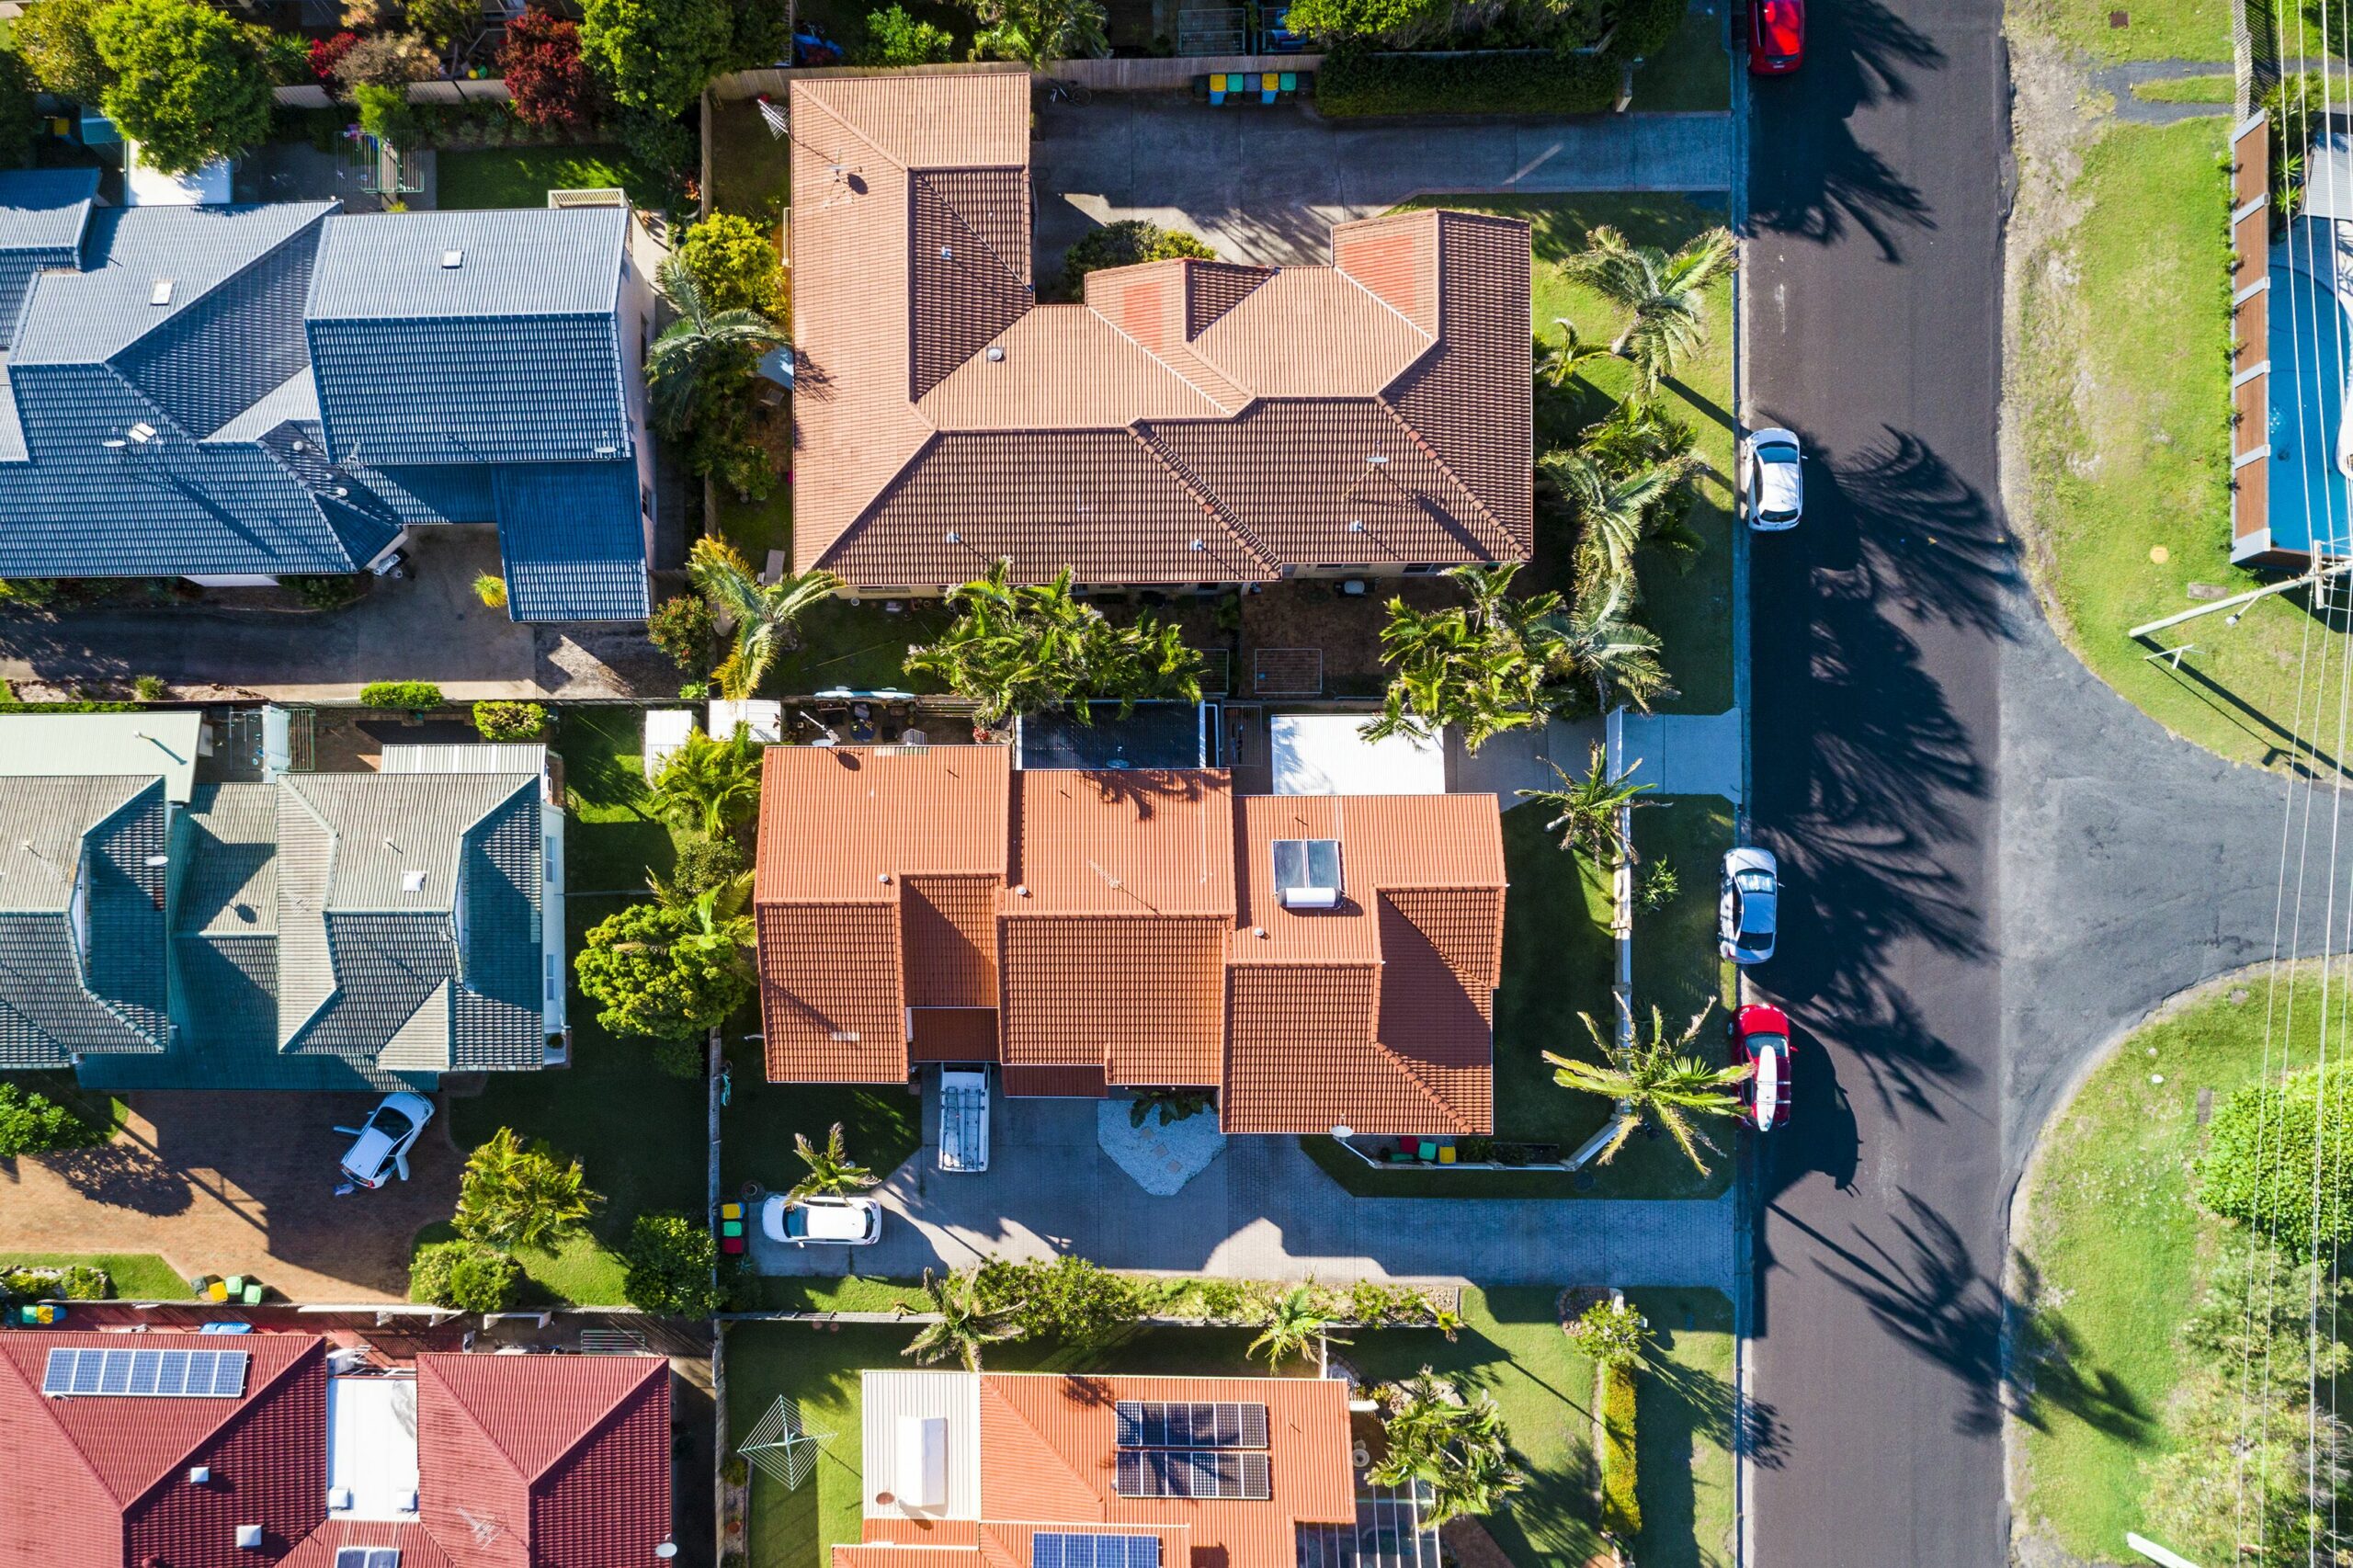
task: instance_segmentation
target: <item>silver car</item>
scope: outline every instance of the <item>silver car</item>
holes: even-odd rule
[[[1742,965],[1764,962],[1772,956],[1776,940],[1778,903],[1778,870],[1776,858],[1767,849],[1744,846],[1728,850],[1722,864],[1719,908],[1720,951],[1724,959]]]
[[[334,1130],[352,1136],[356,1140],[339,1165],[343,1178],[358,1188],[381,1189],[395,1175],[403,1181],[409,1179],[407,1154],[435,1111],[430,1101],[416,1094],[400,1092],[386,1094],[364,1123],[358,1127],[338,1126]]]
[[[1802,452],[1797,437],[1786,429],[1772,427],[1752,432],[1743,444],[1743,477],[1751,528],[1759,531],[1783,531],[1797,527],[1802,513]]]

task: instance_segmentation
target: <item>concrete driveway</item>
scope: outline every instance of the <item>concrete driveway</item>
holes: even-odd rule
[[[870,1247],[787,1247],[756,1234],[750,1255],[757,1273],[914,1277],[926,1267],[954,1269],[994,1258],[1042,1259],[1071,1252],[1111,1268],[1256,1278],[1457,1280],[1493,1284],[1733,1285],[1733,1199],[1680,1202],[1593,1199],[1357,1199],[1347,1194],[1285,1137],[1240,1136],[1175,1197],[1148,1196],[1097,1143],[1097,1101],[993,1098],[991,1169],[981,1175],[947,1175],[936,1170],[937,1089],[926,1085],[923,1146],[875,1192],[887,1210],[883,1239]]]
[[[488,524],[421,528],[411,534],[412,577],[404,581],[377,580],[367,596],[345,609],[315,614],[135,605],[56,612],[0,610],[0,674],[25,696],[63,695],[77,684],[125,689],[136,676],[153,673],[188,699],[252,696],[291,701],[349,701],[370,680],[426,679],[438,683],[451,701],[505,698],[592,698],[633,696],[642,683],[665,695],[676,690],[676,671],[632,625],[558,627],[521,625],[481,603],[472,587],[477,575],[501,570],[496,529]]]
[[[1722,113],[1635,113],[1544,119],[1507,118],[1388,123],[1324,120],[1302,109],[1216,110],[1167,96],[1105,94],[1083,108],[1051,103],[1040,108],[1032,141],[1033,176],[1039,209],[1035,237],[1041,278],[1059,269],[1062,253],[1091,226],[1131,217],[1191,231],[1230,259],[1276,263],[1328,262],[1330,224],[1381,212],[1415,195],[1638,190],[1722,191],[1730,187],[1733,138],[1729,115]]]
[[[97,1149],[0,1161],[0,1252],[157,1253],[185,1279],[201,1273],[251,1275],[296,1302],[333,1303],[405,1299],[410,1242],[421,1226],[450,1217],[462,1161],[448,1139],[446,1113],[428,1126],[411,1156],[412,1181],[337,1198],[337,1162],[350,1141],[333,1127],[358,1124],[378,1096],[299,1093],[186,1092],[134,1094],[129,1124],[113,1143]]]

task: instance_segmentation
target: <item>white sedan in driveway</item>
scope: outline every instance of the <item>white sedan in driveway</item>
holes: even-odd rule
[[[1802,513],[1802,452],[1797,437],[1786,429],[1772,427],[1752,432],[1743,444],[1744,485],[1751,528],[1759,531],[1782,531],[1797,527]]]
[[[768,1239],[792,1245],[865,1245],[878,1242],[881,1231],[882,1210],[875,1199],[860,1197],[811,1197],[798,1199],[780,1194],[768,1197],[763,1207],[762,1225]]]
[[[396,1174],[402,1181],[410,1178],[406,1155],[435,1112],[430,1100],[410,1092],[387,1094],[360,1127],[338,1127],[334,1130],[354,1136],[355,1142],[341,1162],[341,1172],[345,1178],[360,1188],[380,1189]]]

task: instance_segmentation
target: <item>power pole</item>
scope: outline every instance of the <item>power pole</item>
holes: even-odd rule
[[[2305,574],[2209,603],[2129,629],[2126,636],[2136,641],[2206,615],[2236,608],[2265,597],[2306,586],[2318,587],[2326,580],[2353,571],[2353,556],[2343,560],[2316,565]]]

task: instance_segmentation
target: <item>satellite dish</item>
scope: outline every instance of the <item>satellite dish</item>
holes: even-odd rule
[[[678,1554],[678,1548],[675,1542],[665,1541],[657,1545],[654,1550],[654,1556],[658,1559],[665,1561],[675,1559]]]
[[[1335,1139],[1345,1140],[1354,1136],[1354,1129],[1345,1124],[1336,1124],[1331,1130],[1331,1134]]]

